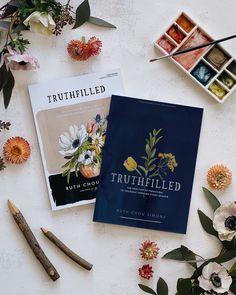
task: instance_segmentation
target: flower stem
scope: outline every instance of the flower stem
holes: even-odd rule
[[[134,170],[142,177],[143,177],[139,170],[138,169]]]
[[[68,0],[68,1],[66,5],[66,9],[68,9],[69,5],[71,0]]]

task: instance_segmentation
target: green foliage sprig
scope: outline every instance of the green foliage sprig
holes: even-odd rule
[[[213,226],[213,220],[204,213],[198,208],[198,213],[199,219],[203,229],[210,235],[217,239],[218,242],[220,242],[222,247],[220,252],[217,256],[210,258],[204,258],[200,255],[195,253],[187,247],[183,245],[167,253],[162,257],[165,259],[175,260],[178,261],[185,262],[193,268],[193,272],[191,276],[187,278],[178,278],[176,287],[177,291],[176,295],[185,295],[222,294],[226,295],[231,293],[236,295],[236,262],[234,262],[228,271],[228,275],[232,278],[232,282],[229,288],[229,292],[221,293],[217,293],[213,290],[208,290],[206,291],[200,287],[199,282],[199,278],[202,274],[202,269],[206,266],[211,262],[214,262],[218,264],[222,264],[236,258],[236,240],[235,235],[231,241],[223,241],[219,239],[218,233]],[[206,198],[214,213],[221,206],[221,204],[215,195],[206,188],[203,187],[203,191]],[[166,293],[161,293],[162,291],[155,290],[147,286],[139,284],[139,287],[145,292],[149,294],[158,295],[168,295],[168,288]],[[235,229],[236,232],[236,226]]]
[[[34,13],[42,14],[48,16],[55,24],[52,32],[56,35],[60,35],[64,26],[69,24],[70,25],[74,24],[73,29],[78,28],[86,22],[89,22],[96,25],[111,28],[116,28],[115,26],[101,19],[91,16],[89,1],[85,0],[79,5],[75,12],[70,4],[71,0],[68,0],[67,5],[62,5],[59,1],[53,0],[11,0],[0,8],[0,28],[6,31],[6,39],[2,49],[0,47],[0,93],[2,90],[5,108],[8,107],[12,94],[15,83],[14,77],[6,57],[9,53],[10,49],[21,55],[26,53],[27,47],[31,42],[23,37],[22,32],[26,30],[30,30],[32,28],[24,21]]]

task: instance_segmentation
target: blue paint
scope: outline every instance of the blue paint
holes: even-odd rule
[[[191,72],[191,75],[195,77],[200,83],[204,85],[204,86],[208,84],[208,83],[216,74],[216,73],[211,67],[207,65],[202,61],[200,61]]]

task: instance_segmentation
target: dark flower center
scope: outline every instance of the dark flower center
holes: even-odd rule
[[[100,114],[97,114],[95,118],[95,122],[98,123],[102,122],[101,121],[101,117]]]
[[[86,154],[84,158],[86,159],[90,158],[88,154]]]
[[[73,148],[77,148],[80,144],[80,140],[78,139],[77,139],[73,141],[72,146]]]
[[[28,62],[22,61],[17,63],[20,65],[26,65],[27,63]]]
[[[236,216],[232,216],[234,215],[227,217],[225,221],[225,227],[229,228],[231,230],[236,230]]]
[[[218,288],[221,287],[222,283],[221,284],[221,279],[218,275],[217,273],[212,273],[210,279],[210,280],[214,286]]]

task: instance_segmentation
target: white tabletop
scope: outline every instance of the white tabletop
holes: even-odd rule
[[[226,163],[236,176],[235,128],[236,124],[236,92],[223,104],[219,104],[215,101],[171,62],[167,60],[151,64],[147,61],[161,53],[153,47],[153,42],[182,11],[186,12],[202,26],[212,37],[219,38],[235,34],[236,30],[235,14],[236,4],[235,0],[219,1],[211,0],[179,1],[151,0],[142,1],[138,0],[90,0],[92,15],[106,19],[117,26],[117,30],[102,28],[87,23],[77,30],[65,29],[60,37],[50,37],[26,33],[31,42],[29,49],[40,61],[40,70],[32,72],[14,72],[16,84],[9,107],[6,112],[3,107],[2,94],[0,94],[0,120],[10,120],[12,124],[10,131],[0,133],[0,148],[10,136],[23,136],[31,143],[32,155],[26,163],[20,166],[9,165],[0,175],[0,295],[59,295],[70,294],[93,295],[124,295],[144,294],[138,287],[138,282],[144,282],[138,278],[138,269],[144,262],[139,257],[138,248],[145,239],[155,240],[160,248],[159,258],[153,262],[154,278],[147,283],[154,288],[158,276],[163,277],[169,285],[170,295],[175,294],[176,279],[180,277],[187,277],[191,275],[191,269],[184,264],[164,260],[160,257],[170,250],[178,247],[183,244],[205,257],[212,257],[219,252],[219,243],[202,231],[196,212],[199,207],[211,217],[212,213],[203,195],[201,187],[206,185],[206,172],[214,163]],[[55,212],[51,212],[27,88],[29,84],[120,67],[122,71],[126,95],[200,107],[205,108],[194,182],[187,234],[182,235],[157,231],[92,223],[94,204]],[[22,211],[41,245],[62,276],[58,281],[52,282],[36,259],[10,215],[7,205],[8,198],[12,200]],[[69,40],[83,36],[89,37],[95,35],[103,41],[102,54],[85,62],[73,62],[67,54],[66,45]],[[71,261],[44,237],[40,231],[42,225],[57,234],[68,246],[95,265],[91,273],[84,270]],[[236,185],[234,180],[227,192],[216,194],[225,200],[234,200]],[[236,42],[232,40],[222,45],[236,57]],[[6,1],[0,0],[2,6]],[[74,6],[78,5],[73,1]]]

